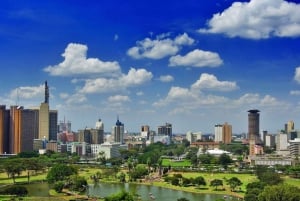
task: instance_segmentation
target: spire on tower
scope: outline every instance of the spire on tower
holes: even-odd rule
[[[49,103],[49,88],[47,84],[47,81],[45,81],[45,99],[44,103]]]

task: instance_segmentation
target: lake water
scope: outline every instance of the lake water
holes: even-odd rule
[[[160,201],[175,201],[179,198],[185,197],[190,201],[214,201],[218,199],[223,198],[223,195],[207,194],[203,194],[191,193],[180,191],[173,190],[160,187],[146,185],[130,184],[127,183],[123,184],[118,184],[100,183],[95,186],[94,185],[90,185],[87,193],[91,196],[104,197],[117,193],[123,190],[136,193],[141,196],[143,201],[153,201],[150,196],[155,197],[155,200]],[[43,196],[47,197],[48,195],[49,187],[47,183],[39,183],[35,184],[24,185],[27,187],[30,196]],[[238,199],[229,197],[225,200],[230,200],[234,201]]]

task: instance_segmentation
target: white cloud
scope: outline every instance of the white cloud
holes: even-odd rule
[[[144,40],[136,42],[136,46],[132,47],[127,51],[127,55],[128,55],[133,58],[138,59],[144,58],[155,59],[159,59],[163,58],[167,56],[175,55],[180,49],[183,45],[190,45],[194,43],[194,39],[190,38],[185,32],[184,34],[180,35],[177,36],[174,40],[170,38],[165,38],[169,36],[169,34],[164,34],[157,36],[157,38],[153,40],[149,38],[145,38]]]
[[[137,97],[138,96],[140,96],[144,95],[144,92],[140,91],[138,92],[136,92]]]
[[[230,91],[238,89],[238,87],[236,84],[236,82],[223,81],[219,81],[216,76],[210,74],[204,73],[202,74],[201,74],[199,79],[191,86],[193,89],[206,90],[225,91]]]
[[[290,93],[290,95],[300,95],[300,90],[291,90]]]
[[[71,43],[70,42],[62,55],[65,58],[63,62],[62,62],[57,65],[45,67],[44,71],[49,73],[50,75],[57,76],[70,76],[77,75],[98,74],[115,74],[120,72],[120,68],[119,63],[115,61],[111,62],[105,62],[100,60],[96,58],[87,58],[87,52],[88,48],[86,45]]]
[[[110,79],[106,78],[86,79],[84,87],[78,91],[81,93],[100,93],[114,91],[118,91],[123,90],[129,87],[139,86],[151,80],[153,76],[152,73],[144,69],[137,69],[131,68],[128,73],[127,75],[123,75],[118,78],[112,78]]]
[[[45,88],[44,84],[42,84],[38,86],[22,86],[12,90],[9,95],[10,98],[12,99],[21,98],[26,99],[39,98],[43,99],[45,90]]]
[[[218,53],[196,49],[183,56],[179,55],[173,56],[169,59],[169,66],[180,66],[199,67],[216,67],[222,64],[223,62],[221,58],[219,57]]]
[[[131,99],[127,96],[121,95],[113,95],[115,96],[110,96],[108,99],[109,102],[129,102],[130,100]]]
[[[300,83],[300,66],[296,68],[295,71],[294,79],[299,83]]]
[[[148,70],[142,69],[137,69],[131,68],[128,73],[128,74],[121,77],[121,84],[124,84],[126,86],[130,86],[139,85],[143,83],[151,80],[153,76],[152,73],[147,71]]]
[[[208,28],[199,29],[199,32],[204,33],[222,33],[227,35],[230,37],[238,37],[254,39],[261,39],[273,37],[300,37],[300,4],[289,2],[282,0],[252,0],[249,2],[235,2],[227,9],[220,13],[216,13],[208,22]]]
[[[67,105],[81,104],[87,102],[87,99],[85,95],[81,93],[77,93],[70,95],[67,93],[61,93],[60,96],[60,98],[64,100]]]
[[[161,82],[170,82],[174,81],[174,77],[170,75],[163,75],[165,76],[160,76],[159,79]]]

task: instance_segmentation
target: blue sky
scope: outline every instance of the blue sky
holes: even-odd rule
[[[286,121],[293,120],[296,128],[300,128],[300,14],[300,1],[268,0],[234,1],[227,0],[145,1],[128,0],[92,1],[72,1],[13,1],[3,0],[0,7],[0,65],[1,69],[0,90],[0,104],[11,105],[19,104],[28,108],[39,105],[44,99],[44,81],[47,80],[50,87],[50,108],[59,110],[59,120],[67,119],[71,121],[73,130],[94,126],[97,119],[101,118],[105,125],[105,131],[110,131],[118,116],[129,132],[139,131],[141,125],[147,124],[153,130],[167,122],[172,123],[175,134],[191,131],[213,132],[215,124],[227,122],[232,125],[234,133],[247,132],[247,109],[257,109],[261,111],[261,129],[274,133],[283,128]]]

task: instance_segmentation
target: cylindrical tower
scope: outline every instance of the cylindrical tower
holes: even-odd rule
[[[259,136],[259,112],[261,111],[254,109],[256,110],[249,110],[248,113],[248,131],[249,139],[251,135],[255,136]]]

